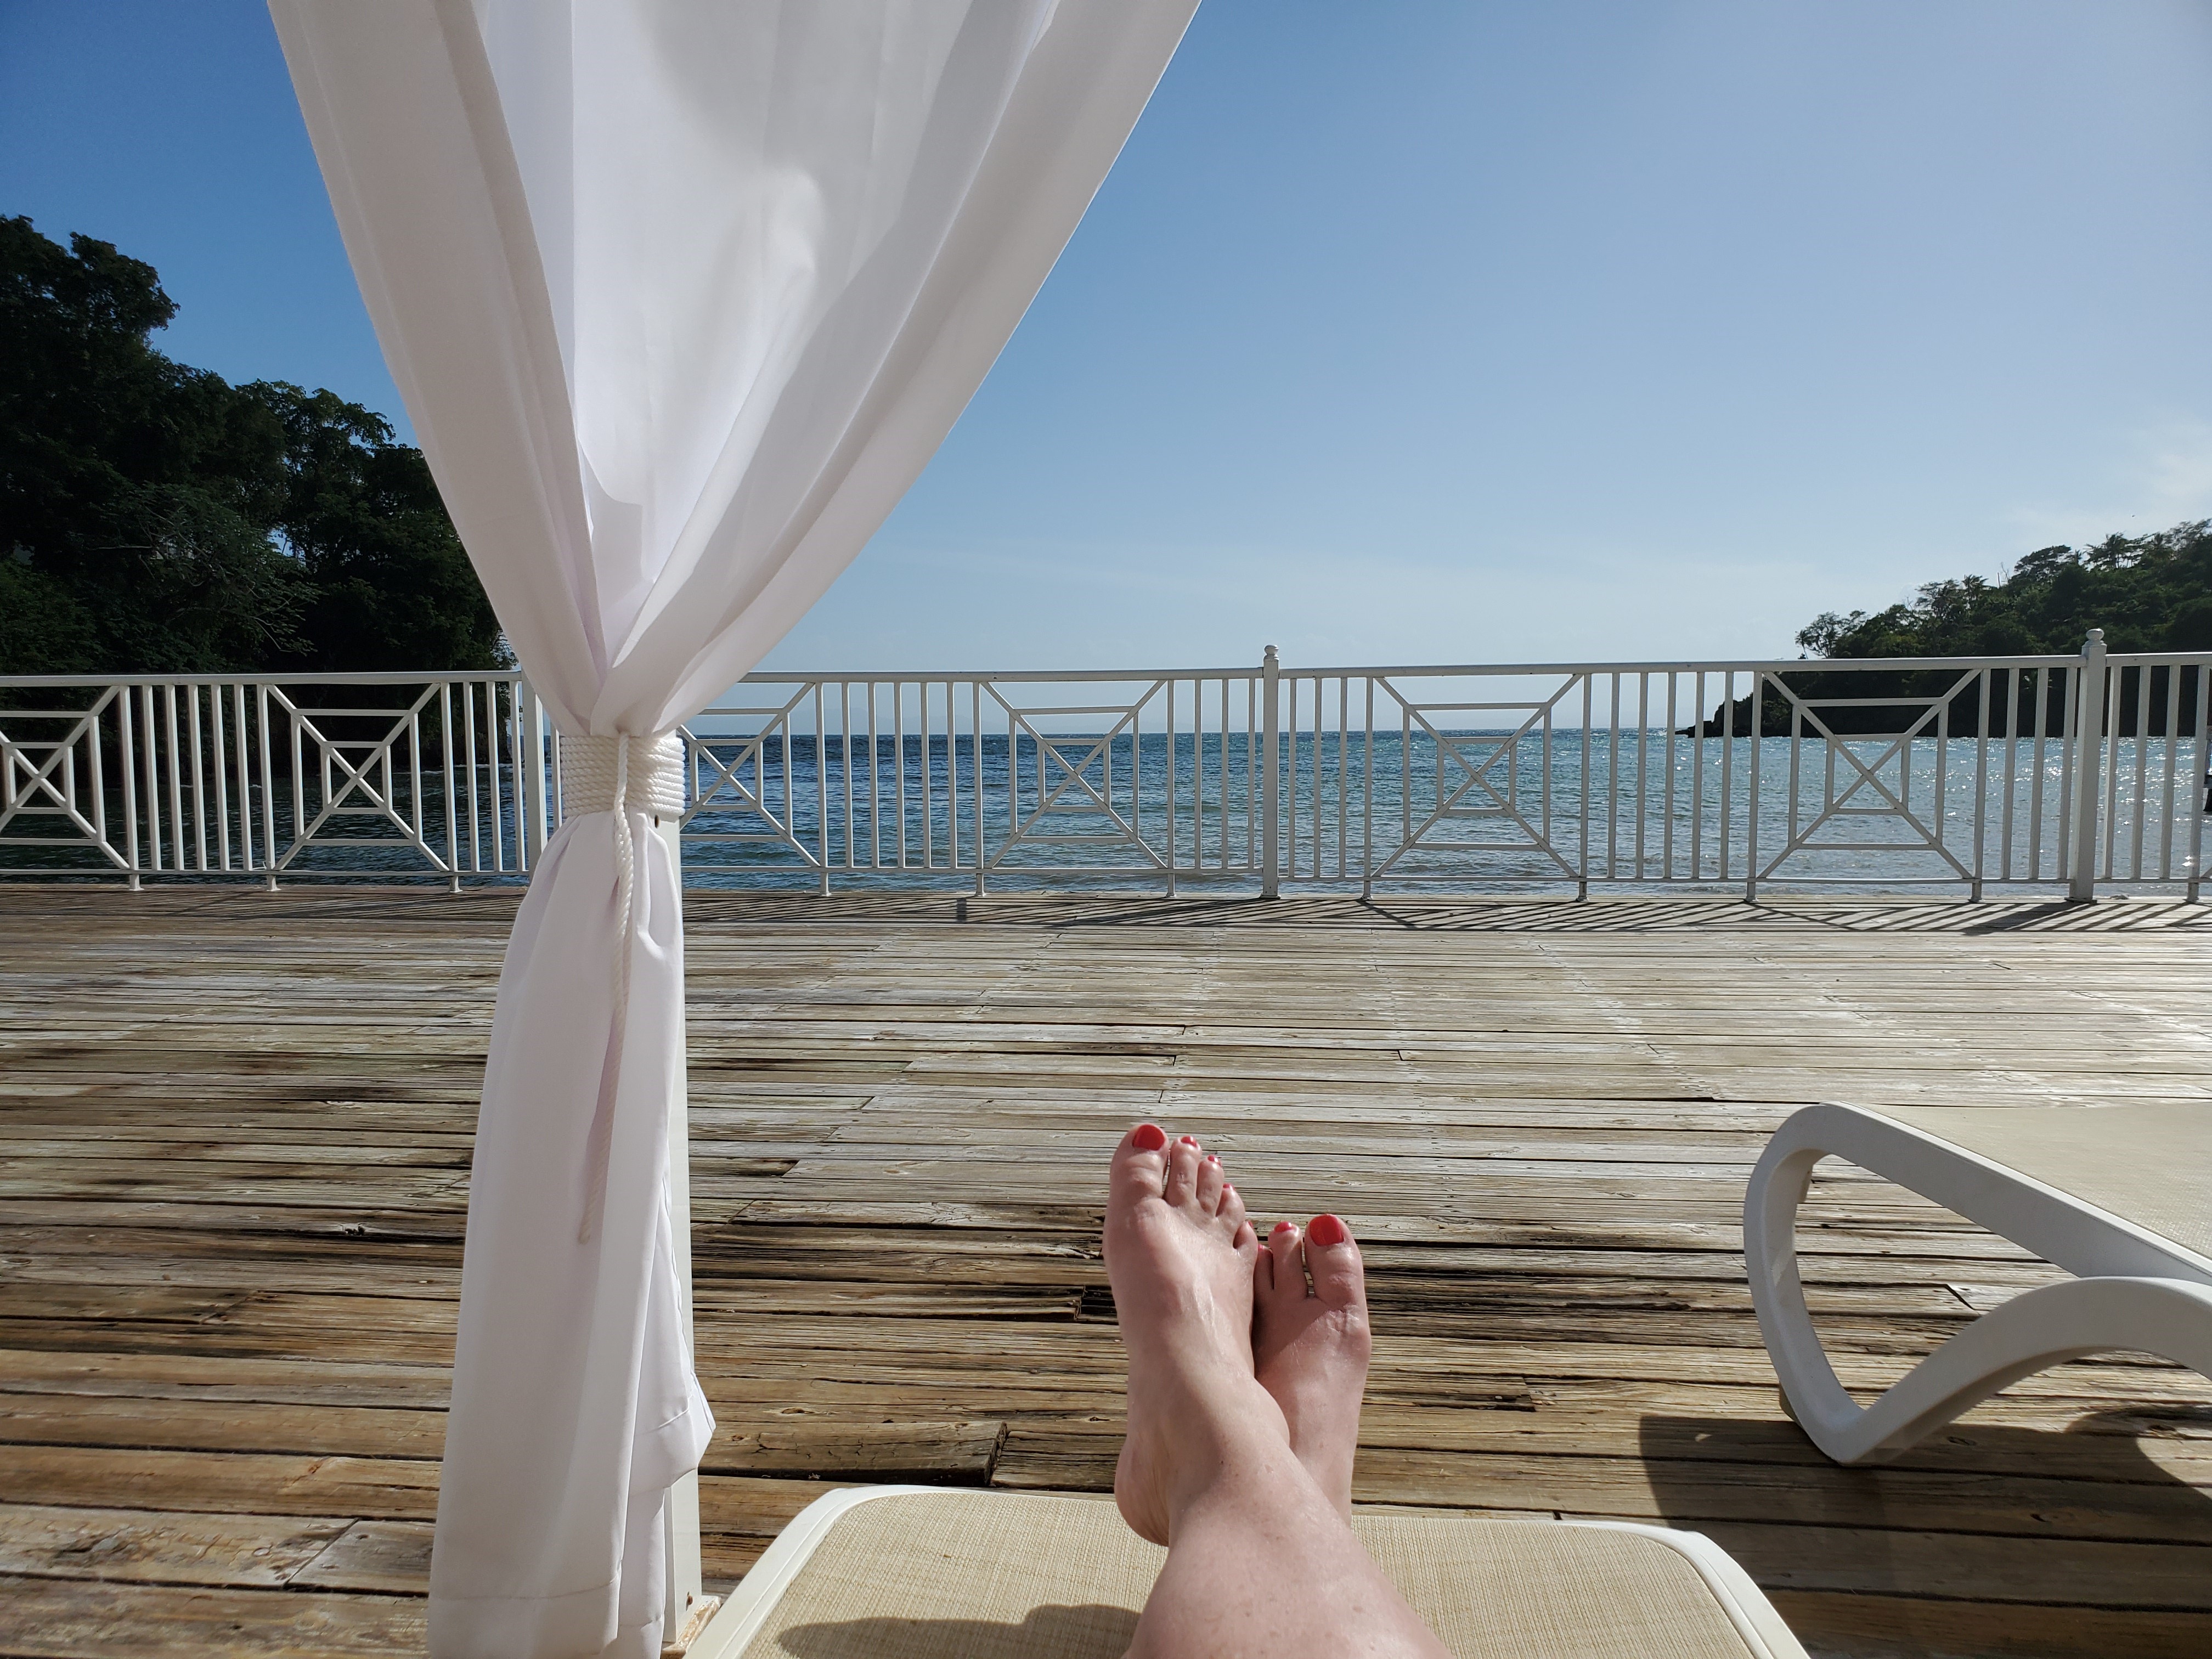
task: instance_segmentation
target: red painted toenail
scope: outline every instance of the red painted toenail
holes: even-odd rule
[[[1278,1222],[1271,1231],[1275,1234],[1280,1234],[1288,1231],[1295,1231],[1296,1224],[1286,1220]]]
[[[1194,1137],[1187,1134],[1180,1137],[1181,1143],[1195,1146],[1199,1144]]]
[[[1330,1213],[1323,1213],[1314,1218],[1308,1226],[1307,1236],[1311,1242],[1324,1248],[1343,1243],[1349,1237],[1348,1230],[1340,1218]]]
[[[1152,1123],[1139,1125],[1133,1135],[1133,1144],[1139,1151],[1150,1152],[1159,1150],[1167,1144],[1167,1136],[1164,1129]]]
[[[1218,1155],[1207,1154],[1205,1162],[1210,1164],[1219,1165],[1220,1160]]]

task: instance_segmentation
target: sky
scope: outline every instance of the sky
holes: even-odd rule
[[[2212,3],[2203,0],[1207,0],[1090,213],[982,388],[908,497],[769,663],[823,671],[1242,665],[1273,642],[1297,665],[1783,657],[1816,612],[1881,608],[1942,577],[2000,574],[2023,552],[2212,515]],[[181,309],[162,349],[229,377],[322,385],[405,422],[350,276],[264,10],[243,0],[0,0],[0,206],[58,239],[82,231],[155,264]]]

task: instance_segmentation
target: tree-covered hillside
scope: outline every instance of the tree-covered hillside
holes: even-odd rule
[[[2131,652],[2212,650],[2212,520],[2137,538],[2112,536],[2088,548],[2047,547],[2027,555],[2000,582],[1973,576],[1925,585],[1915,600],[1875,613],[1822,614],[1797,635],[1797,643],[1813,656],[1827,659],[2051,654],[2077,652],[2090,628],[2102,628],[2108,650]]]
[[[2000,581],[1972,576],[1925,585],[1914,600],[1876,613],[1822,614],[1797,635],[1805,665],[1779,676],[1790,694],[1810,704],[1819,721],[1837,733],[1887,733],[1911,729],[1935,700],[1948,695],[1948,725],[1954,735],[1976,733],[1981,724],[1979,684],[1955,670],[1822,671],[1821,662],[1936,657],[2075,656],[2092,628],[2103,629],[2108,651],[2147,653],[2212,651],[2212,521],[2197,521],[2142,538],[2112,537],[2087,548],[2046,547],[2027,555]],[[2141,714],[2150,733],[2164,735],[2170,703],[2178,734],[2193,734],[2200,669],[2185,666],[2177,676],[2163,667],[2121,672],[2108,720],[2132,730]],[[2037,729],[2034,693],[2025,679],[2014,697],[2002,679],[1993,685],[1990,732]],[[1706,736],[1752,735],[1753,702],[1748,694],[1686,732]],[[1794,715],[1790,697],[1770,684],[1759,712],[1759,732],[1769,736],[1789,733]],[[2064,725],[2064,676],[2046,685],[2041,728],[2055,732]],[[2138,708],[2147,686],[2150,706]]]
[[[82,235],[64,249],[19,217],[0,219],[0,674],[489,668],[505,660],[497,625],[417,449],[396,443],[383,417],[335,396],[280,382],[232,386],[216,374],[173,362],[150,343],[176,312],[152,267]]]

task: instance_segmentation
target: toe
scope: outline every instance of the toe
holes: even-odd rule
[[[1159,1197],[1164,1186],[1168,1159],[1165,1132],[1149,1121],[1137,1126],[1123,1137],[1113,1158],[1110,1189],[1115,1203],[1126,1205],[1144,1198]]]
[[[1271,1232],[1267,1248],[1273,1266],[1269,1283],[1272,1294],[1280,1301],[1302,1301],[1306,1294],[1306,1270],[1300,1255],[1301,1231],[1295,1223],[1279,1221]]]
[[[1223,1193],[1227,1184],[1222,1162],[1217,1155],[1207,1153],[1201,1158],[1196,1177],[1195,1203],[1202,1214],[1211,1216],[1218,1215]]]
[[[1172,1207],[1191,1206],[1195,1197],[1198,1176],[1203,1156],[1201,1147],[1193,1136],[1181,1136],[1168,1149],[1164,1199]]]
[[[1332,1309],[1364,1307],[1364,1269],[1358,1249],[1343,1220],[1329,1213],[1315,1217],[1306,1230],[1304,1257],[1316,1296]]]
[[[1256,1265],[1262,1255],[1255,1230],[1248,1220],[1239,1220],[1231,1240],[1232,1249],[1249,1265]]]
[[[1224,1183],[1216,1212],[1218,1219],[1232,1231],[1246,1220],[1246,1210],[1241,1196],[1233,1185]]]

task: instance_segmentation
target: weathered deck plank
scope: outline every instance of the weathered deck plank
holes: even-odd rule
[[[1121,1358],[1096,1241],[1102,1156],[1132,1119],[1152,1115],[1219,1146],[1263,1216],[1338,1209],[1367,1239],[1380,1334],[1358,1479],[1365,1502],[1656,1520],[1709,1530],[1747,1562],[1816,1651],[1850,1655],[2171,1656],[2212,1651],[2212,1384],[2136,1355],[2067,1366],[2028,1380],[1887,1468],[1836,1470],[1780,1415],[1735,1253],[1741,1180],[1768,1130],[1802,1101],[2212,1100],[2212,918],[2203,907],[1555,902],[749,897],[694,895],[690,925],[696,1259],[702,1376],[721,1422],[702,1483],[709,1573],[739,1574],[790,1515],[837,1482],[892,1477],[1094,1490],[1109,1483],[1121,1412]],[[143,894],[43,886],[0,893],[0,1655],[405,1653],[419,1646],[474,1102],[512,896],[180,888]],[[1814,1303],[1848,1384],[1877,1388],[1991,1302],[2052,1270],[1911,1195],[1843,1170],[1817,1184],[1805,1259]]]

